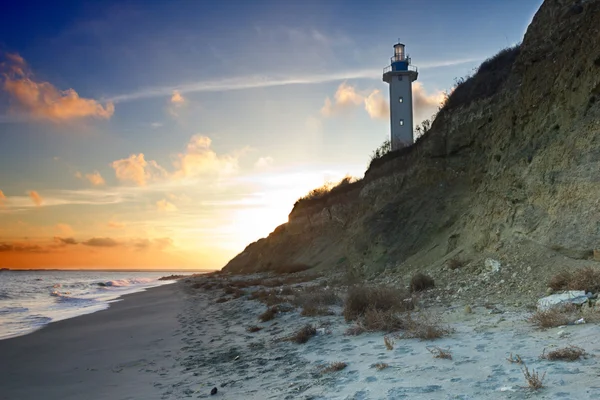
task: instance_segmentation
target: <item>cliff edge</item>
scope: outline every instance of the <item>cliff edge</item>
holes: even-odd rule
[[[519,288],[527,281],[536,289],[539,276],[570,264],[595,263],[592,252],[600,247],[600,1],[546,0],[535,15],[520,45],[505,50],[483,63],[475,74],[456,87],[427,134],[411,147],[391,153],[373,162],[362,180],[349,185],[343,190],[313,201],[298,202],[290,214],[288,223],[281,225],[267,237],[251,244],[224,267],[224,271],[235,273],[272,270],[281,265],[302,263],[321,269],[357,270],[366,276],[388,274],[404,276],[417,270],[437,271],[443,282],[449,261],[465,265],[464,271],[473,274],[484,268],[483,259],[492,257],[508,268],[507,287]]]

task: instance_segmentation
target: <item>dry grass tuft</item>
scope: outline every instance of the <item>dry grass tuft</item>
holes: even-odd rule
[[[534,390],[538,390],[543,387],[543,379],[545,378],[546,372],[540,377],[538,372],[534,369],[530,372],[525,364],[523,364],[522,371],[530,389]]]
[[[340,371],[346,368],[347,364],[343,362],[334,362],[325,367],[320,371],[323,373],[330,373]]]
[[[263,313],[259,316],[260,321],[262,322],[266,322],[271,320],[274,319],[278,311],[277,307],[272,307],[268,309]]]
[[[517,353],[514,358],[512,354],[512,352],[509,357],[507,359],[508,362],[519,364],[523,364],[523,361],[519,355]]]
[[[547,310],[542,311],[540,310],[535,311],[528,319],[529,322],[542,329],[551,328],[566,325],[578,319],[578,311],[576,306],[570,304],[568,305],[553,307]]]
[[[386,363],[384,363],[380,362],[373,365],[374,367],[375,368],[380,371],[389,367],[390,366]]]
[[[345,302],[343,314],[347,322],[355,320],[364,315],[368,310],[383,311],[407,311],[414,307],[412,300],[406,301],[404,300],[411,297],[397,288],[382,286],[367,287],[361,286],[355,286],[350,289]]]
[[[357,336],[365,332],[366,332],[366,330],[360,323],[356,323],[355,325],[347,329],[345,333],[346,336]]]
[[[247,332],[254,333],[259,331],[263,329],[264,328],[254,325],[250,326],[249,325],[246,329]]]
[[[414,319],[409,313],[405,319],[405,332],[403,337],[408,338],[418,338],[422,340],[431,340],[440,338],[453,332],[451,327],[443,325],[439,316],[428,315],[422,314],[415,318]]]
[[[220,304],[220,303],[224,303],[230,300],[230,298],[226,297],[220,297],[222,298],[218,298],[215,302],[215,303]]]
[[[419,292],[435,287],[435,283],[433,278],[428,275],[421,273],[417,273],[411,278],[410,287],[410,292],[412,293]]]
[[[316,329],[313,325],[307,324],[287,339],[288,340],[300,344],[306,343],[311,337],[316,335]]]
[[[586,354],[585,350],[580,347],[571,345],[570,346],[552,351],[546,354],[545,349],[540,357],[541,358],[552,361],[560,360],[567,361],[575,361],[582,357],[584,357]]]
[[[441,348],[437,346],[433,346],[431,347],[427,347],[427,350],[432,354],[434,358],[448,359],[452,360],[452,355],[449,349],[447,350],[441,349]]]
[[[565,269],[552,277],[547,285],[556,291],[563,290],[583,290],[587,292],[595,293],[600,291],[600,269],[591,267],[584,267],[586,268],[577,269],[573,271]]]
[[[394,349],[394,347],[395,341],[391,338],[387,336],[384,336],[384,343],[388,351],[390,351]]]

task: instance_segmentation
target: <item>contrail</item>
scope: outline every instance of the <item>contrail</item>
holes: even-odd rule
[[[196,82],[174,86],[166,86],[143,89],[135,92],[119,95],[104,99],[105,102],[124,102],[147,98],[170,96],[175,90],[181,93],[210,92],[217,92],[281,86],[316,84],[354,79],[380,79],[382,74],[382,68],[366,69],[326,74],[319,74],[288,78],[257,76],[241,77],[217,80]],[[420,69],[430,69],[458,65],[481,60],[481,58],[470,58],[468,59],[462,59],[428,63],[417,65]]]

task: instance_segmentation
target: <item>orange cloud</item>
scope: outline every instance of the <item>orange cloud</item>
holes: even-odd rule
[[[363,104],[365,109],[371,118],[376,119],[389,119],[389,103],[386,97],[378,90],[374,90],[369,94],[359,92],[353,87],[344,82],[338,88],[334,96],[333,102],[329,97],[326,98],[325,103],[321,110],[321,115],[325,117],[329,117],[351,109]],[[440,91],[428,94],[423,87],[421,82],[414,82],[412,88],[413,100],[414,120],[418,122],[431,117],[438,109],[444,98],[444,93]]]
[[[162,199],[156,203],[157,207],[159,211],[170,212],[177,211],[178,209],[175,205],[169,202],[165,199]]]
[[[100,186],[105,184],[105,181],[101,175],[98,171],[93,172],[95,173],[87,174],[85,175],[86,179],[95,186]]]
[[[211,139],[205,136],[199,135],[194,135],[191,139],[186,148],[185,153],[178,154],[178,160],[175,165],[179,169],[176,173],[176,175],[187,177],[213,173],[225,174],[237,171],[238,167],[238,161],[236,157],[232,156],[219,156],[210,148],[211,144]]]
[[[6,199],[6,197],[3,192],[4,191],[0,190],[0,206],[3,206]]]
[[[330,116],[350,109],[363,103],[365,97],[355,91],[357,90],[345,82],[343,82],[338,88],[334,96],[333,102],[329,97],[326,98],[325,103],[321,110],[321,114],[325,116]]]
[[[24,59],[17,54],[6,54],[7,61],[0,64],[0,69],[4,82],[3,88],[11,97],[17,109],[28,114],[32,117],[39,120],[47,120],[57,123],[70,121],[90,117],[104,119],[108,119],[114,114],[114,104],[110,101],[104,106],[93,99],[81,98],[75,90],[69,89],[62,91],[58,89],[49,82],[38,82],[32,79],[33,75],[29,70]]]
[[[170,100],[171,103],[176,104],[181,104],[185,102],[185,98],[181,95],[179,91],[175,90],[174,90]]]
[[[48,252],[44,248],[38,245],[29,244],[21,243],[0,243],[0,252],[6,252],[29,253],[43,253]]]
[[[75,245],[79,243],[72,237],[66,238],[56,237],[53,239],[59,243],[65,245]]]
[[[42,205],[43,201],[42,197],[36,192],[38,191],[29,191],[29,196],[35,205],[39,207],[40,206]]]
[[[168,172],[155,161],[153,160],[146,161],[143,152],[137,155],[131,154],[128,158],[114,161],[110,164],[115,170],[116,177],[121,181],[135,183],[140,186],[144,186],[152,179],[164,178],[168,176]]]
[[[371,94],[364,99],[365,108],[371,118],[376,119],[389,119],[389,104],[387,100],[382,96],[379,90],[374,90]]]

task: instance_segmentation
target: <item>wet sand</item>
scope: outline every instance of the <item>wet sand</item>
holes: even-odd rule
[[[0,400],[57,399],[66,400],[123,399],[160,399],[173,371],[178,370],[176,356],[181,346],[176,332],[179,327],[178,315],[181,310],[184,296],[177,284],[171,284],[124,296],[121,301],[112,304],[107,310],[53,323],[40,330],[24,336],[0,341]]]

